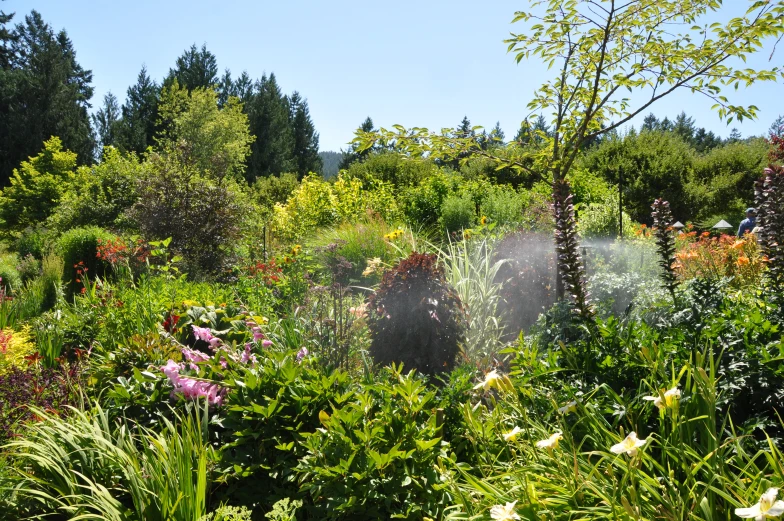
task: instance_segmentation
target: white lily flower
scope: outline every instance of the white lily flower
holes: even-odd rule
[[[571,401],[564,406],[558,409],[558,413],[562,414],[575,413],[577,410],[577,406],[578,402],[576,401]]]
[[[646,444],[647,439],[639,439],[633,430],[623,441],[611,447],[611,451],[616,454],[620,454],[625,453],[631,457],[636,456],[638,449]]]
[[[506,441],[514,441],[521,432],[523,432],[521,428],[519,426],[515,426],[512,430],[502,435]]]
[[[558,432],[552,435],[547,439],[538,441],[536,444],[536,447],[550,450],[558,448],[559,440],[563,439],[562,433]]]
[[[734,513],[738,516],[745,519],[755,519],[755,521],[763,521],[768,518],[773,518],[784,514],[784,501],[777,500],[778,488],[769,488],[761,497],[759,502],[751,507],[747,508],[736,508]]]
[[[521,519],[519,515],[515,511],[516,500],[503,506],[501,505],[497,505],[491,508],[490,513],[490,517],[495,521],[516,521]]]
[[[673,407],[681,397],[681,392],[678,387],[675,387],[663,392],[663,400],[661,394],[656,396],[646,396],[642,399],[649,401],[653,401],[654,405],[660,409],[664,409]]]

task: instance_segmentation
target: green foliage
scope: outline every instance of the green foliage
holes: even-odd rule
[[[34,226],[46,220],[54,211],[67,188],[73,181],[77,155],[72,152],[62,149],[62,141],[57,137],[53,137],[44,143],[44,149],[36,156],[22,162],[20,167],[14,170],[8,187],[2,190],[0,197],[0,218],[4,219],[6,231],[20,231],[29,226]]]
[[[141,231],[144,238],[150,240],[161,240],[172,237],[171,249],[184,257],[186,264],[185,271],[193,275],[215,274],[226,268],[226,261],[233,253],[233,248],[247,223],[251,207],[247,196],[232,179],[226,178],[219,180],[203,175],[169,155],[153,155],[149,160],[151,164],[146,176],[140,180],[139,197],[129,214],[133,222]]]
[[[113,147],[106,147],[101,162],[89,168],[83,167],[78,169],[71,183],[49,221],[56,230],[63,231],[82,226],[100,226],[115,229],[127,228],[129,224],[125,212],[131,208],[137,199],[140,180],[146,177],[151,163],[139,161],[135,154],[125,155]]]
[[[252,192],[255,200],[259,207],[265,212],[271,212],[276,204],[285,204],[288,199],[299,186],[296,174],[290,173],[286,173],[278,176],[273,175],[256,179],[252,186]]]
[[[226,178],[238,180],[242,178],[246,168],[245,161],[250,153],[250,146],[254,139],[250,134],[247,115],[242,112],[242,104],[235,98],[230,98],[223,107],[219,107],[216,91],[210,87],[201,87],[189,91],[186,86],[180,87],[176,80],[172,85],[162,90],[159,106],[159,123],[165,128],[158,140],[159,147],[166,152],[175,154],[181,163],[207,177],[220,180]]]
[[[449,285],[435,255],[414,252],[392,269],[386,272],[377,290],[368,299],[368,322],[371,338],[370,353],[377,364],[383,366],[392,363],[402,363],[407,370],[414,370],[427,375],[437,374],[451,369],[464,341],[466,322],[465,310],[455,289]]]
[[[123,521],[132,518],[159,521],[171,520],[190,521],[201,518],[205,511],[209,449],[203,438],[202,428],[207,425],[190,416],[178,417],[176,423],[164,419],[161,432],[143,431],[136,436],[126,427],[116,427],[104,410],[97,408],[87,412],[72,410],[66,420],[41,410],[35,410],[42,421],[31,425],[27,436],[8,445],[21,471],[17,490],[20,498],[49,512],[68,514],[90,520]]]
[[[487,195],[482,201],[480,212],[492,222],[501,226],[508,225],[514,226],[522,223],[524,219],[523,213],[529,202],[529,196],[524,192],[517,192],[507,185],[492,186]]]
[[[356,178],[362,181],[364,186],[368,187],[378,180],[391,184],[397,188],[409,187],[421,184],[424,180],[438,172],[438,168],[433,162],[407,159],[397,154],[386,152],[382,152],[368,155],[363,161],[352,162],[346,171],[345,176],[350,179]]]
[[[22,279],[17,267],[18,265],[18,257],[14,254],[0,254],[0,286],[7,289],[9,294],[20,288],[22,284]]]
[[[100,228],[93,226],[80,228],[72,229],[66,232],[59,238],[56,248],[64,263],[64,280],[68,294],[72,295],[82,288],[81,276],[93,278],[97,277],[104,278],[111,267],[96,257],[99,240],[107,240],[115,238],[112,234]],[[76,273],[79,269],[83,273]]]
[[[440,211],[441,215],[441,222],[444,232],[448,234],[457,232],[458,233],[465,229],[472,228],[476,217],[476,206],[473,200],[467,195],[455,195],[445,198]]]
[[[15,244],[15,247],[18,254],[22,258],[30,255],[39,260],[43,258],[45,241],[43,232],[40,228],[28,227],[23,230],[20,235]]]
[[[402,195],[403,203],[403,211],[408,222],[418,226],[432,226],[437,224],[440,217],[444,201],[449,194],[453,192],[455,188],[453,180],[443,172],[429,177],[423,183],[405,190]]]
[[[577,227],[580,236],[584,238],[596,238],[619,237],[619,219],[618,212],[619,208],[617,194],[608,197],[604,202],[594,203],[579,207]],[[623,237],[630,237],[634,235],[634,224],[628,214],[624,211],[623,216]]]
[[[441,427],[433,410],[437,403],[434,392],[427,387],[421,378],[401,374],[400,369],[393,368],[384,371],[375,382],[364,385],[347,400],[322,416],[323,427],[306,435],[303,445],[308,451],[296,467],[303,490],[313,502],[310,517],[327,520],[362,519],[421,519],[424,515],[439,519],[448,496],[440,487],[441,481],[437,464],[447,455],[448,444],[442,443]]]
[[[198,521],[251,521],[252,512],[245,507],[240,508],[229,506],[221,506],[213,512],[199,519]],[[284,521],[288,521],[289,518],[284,518]]]
[[[695,216],[695,209],[692,205],[685,187],[692,175],[695,159],[694,151],[680,138],[673,133],[643,132],[639,134],[629,134],[621,138],[604,140],[601,144],[586,155],[582,163],[584,167],[610,183],[618,184],[619,174],[622,178],[623,206],[634,222],[644,222],[650,224],[650,206],[652,198],[662,198],[670,201],[673,213],[682,223]]]

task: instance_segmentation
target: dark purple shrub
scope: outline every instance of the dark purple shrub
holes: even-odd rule
[[[77,365],[46,369],[40,364],[35,364],[25,369],[13,368],[0,376],[0,436],[0,445],[9,438],[19,432],[25,423],[35,419],[28,407],[33,406],[57,413],[64,413],[67,405],[76,405],[78,397],[77,385],[79,378],[79,369]]]
[[[466,316],[464,308],[454,289],[449,286],[435,255],[413,252],[409,257],[401,261],[397,267],[385,273],[378,289],[368,300],[368,324],[371,336],[370,352],[376,363],[383,365],[402,362],[405,370],[415,369],[421,373],[431,375],[452,369],[464,338],[466,326]]]
[[[666,289],[670,292],[671,296],[675,301],[675,291],[677,284],[677,277],[673,266],[675,262],[675,239],[672,226],[674,221],[670,208],[669,203],[660,198],[655,200],[652,206],[652,215],[655,240],[659,257],[659,264],[662,269],[660,276]]]

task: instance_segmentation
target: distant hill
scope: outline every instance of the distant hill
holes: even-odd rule
[[[326,179],[336,176],[339,170],[339,165],[343,156],[342,152],[327,151],[323,151],[318,153],[323,162],[322,176]]]

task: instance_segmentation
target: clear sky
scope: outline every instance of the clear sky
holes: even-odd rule
[[[369,115],[377,126],[424,126],[433,129],[456,126],[465,115],[475,124],[491,128],[498,120],[509,139],[527,114],[526,106],[536,88],[553,73],[535,61],[515,63],[502,40],[518,27],[509,24],[515,11],[527,7],[527,1],[493,0],[483,3],[466,0],[400,0],[393,2],[342,0],[293,0],[272,2],[263,0],[209,2],[201,0],[7,0],[0,5],[5,12],[16,12],[15,23],[34,8],[57,30],[65,28],[74,43],[81,66],[94,72],[94,107],[101,104],[104,94],[110,90],[123,102],[128,86],[134,82],[143,63],[159,82],[187,46],[204,43],[217,57],[220,69],[230,69],[235,76],[246,69],[253,79],[274,71],[284,92],[299,91],[308,101],[323,151],[345,148],[355,129]],[[759,120],[736,125],[744,136],[765,134],[772,121],[784,111],[780,98],[784,92],[780,83],[757,86],[731,94],[730,101],[736,104],[756,104],[760,109]],[[698,124],[726,137],[731,130],[710,111],[711,100],[684,92],[653,105],[656,116],[673,118],[684,109]],[[767,67],[784,62],[782,48],[768,64],[769,51],[749,62],[750,66]],[[747,2],[727,0],[736,10]]]

